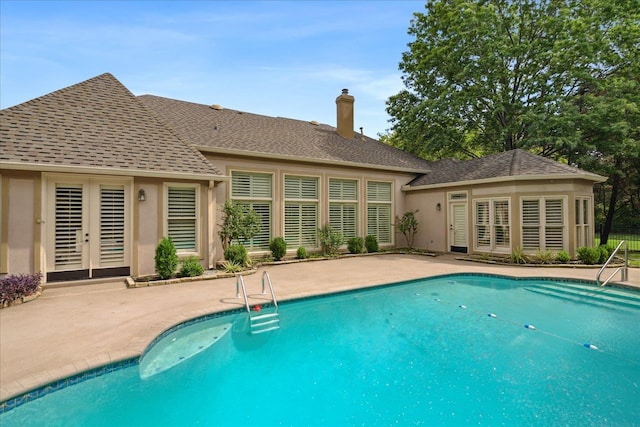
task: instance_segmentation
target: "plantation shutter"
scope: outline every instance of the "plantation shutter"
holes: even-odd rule
[[[545,249],[550,250],[563,250],[564,222],[563,207],[563,203],[562,199],[550,199],[545,201]]]
[[[490,220],[489,201],[476,201],[476,213],[475,217],[476,229],[476,247],[489,246],[491,242],[490,237]]]
[[[82,268],[82,245],[83,189],[82,185],[56,185],[55,192],[55,270],[76,269]]]
[[[522,246],[524,250],[540,250],[540,200],[522,200]]]
[[[510,246],[509,235],[509,202],[506,200],[496,200],[494,203],[494,244],[497,247],[507,248]]]
[[[168,187],[168,234],[172,239],[177,250],[183,250],[196,251],[196,222],[197,218],[196,205],[196,187]]]
[[[288,245],[295,246],[300,246],[308,248],[317,248],[318,211],[318,177],[285,176],[284,186],[285,206],[285,234],[284,238]]]
[[[385,182],[368,181],[367,186],[367,234],[376,236],[379,243],[392,243],[391,223],[392,199],[392,190],[391,183]]]
[[[267,250],[271,239],[272,221],[272,174],[253,173],[237,171],[232,171],[231,176],[231,196],[233,200],[243,205],[248,210],[252,209],[256,212],[260,219],[261,225],[259,233],[247,242],[244,242],[245,247],[252,249]]]
[[[125,232],[125,197],[124,186],[101,186],[100,191],[100,266],[103,267],[110,265],[122,265],[124,262],[125,250],[124,252]]]
[[[344,180],[331,178],[329,181],[329,223],[334,230],[342,234],[345,240],[357,236],[357,180]]]

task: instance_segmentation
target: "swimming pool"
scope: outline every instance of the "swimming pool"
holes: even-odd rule
[[[140,361],[96,378],[86,380],[25,403],[0,415],[1,426],[50,425],[257,425],[497,425],[636,425],[640,419],[640,296],[637,292],[595,287],[575,282],[534,279],[513,280],[489,275],[453,275],[280,304],[281,329],[261,335],[247,335],[247,313],[236,313],[191,323],[162,336]]]

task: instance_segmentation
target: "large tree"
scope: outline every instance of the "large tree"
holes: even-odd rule
[[[408,32],[415,38],[403,54],[400,66],[406,88],[388,100],[387,110],[391,116],[391,133],[385,138],[389,143],[427,158],[455,157],[466,158],[519,148],[566,161],[611,177],[607,193],[614,206],[606,212],[613,215],[622,184],[628,183],[625,176],[633,171],[632,157],[638,159],[638,52],[640,41],[640,0],[513,0],[491,1],[433,0],[427,2],[424,13],[415,13]]]

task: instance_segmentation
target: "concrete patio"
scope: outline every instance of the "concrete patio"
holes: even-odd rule
[[[242,300],[235,298],[235,277],[142,288],[128,289],[122,280],[68,287],[46,288],[42,296],[28,303],[0,310],[0,402],[47,383],[96,367],[141,355],[149,344],[163,331],[186,320],[207,314],[242,307]],[[598,269],[588,268],[510,266],[476,263],[456,259],[453,255],[432,256],[389,254],[268,266],[261,268],[256,274],[244,276],[248,292],[259,298],[261,276],[264,269],[270,273],[278,299],[282,301],[308,296],[444,274],[465,272],[488,273],[525,277],[555,277],[594,280]],[[640,286],[640,269],[630,269],[629,282]]]

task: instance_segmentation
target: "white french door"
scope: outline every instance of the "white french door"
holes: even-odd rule
[[[130,274],[130,184],[130,180],[111,180],[65,177],[54,177],[48,181],[47,192],[47,246],[47,281],[84,279],[91,278],[125,275]]]
[[[453,202],[449,204],[449,232],[450,252],[457,252],[468,253],[468,233],[467,202]]]

